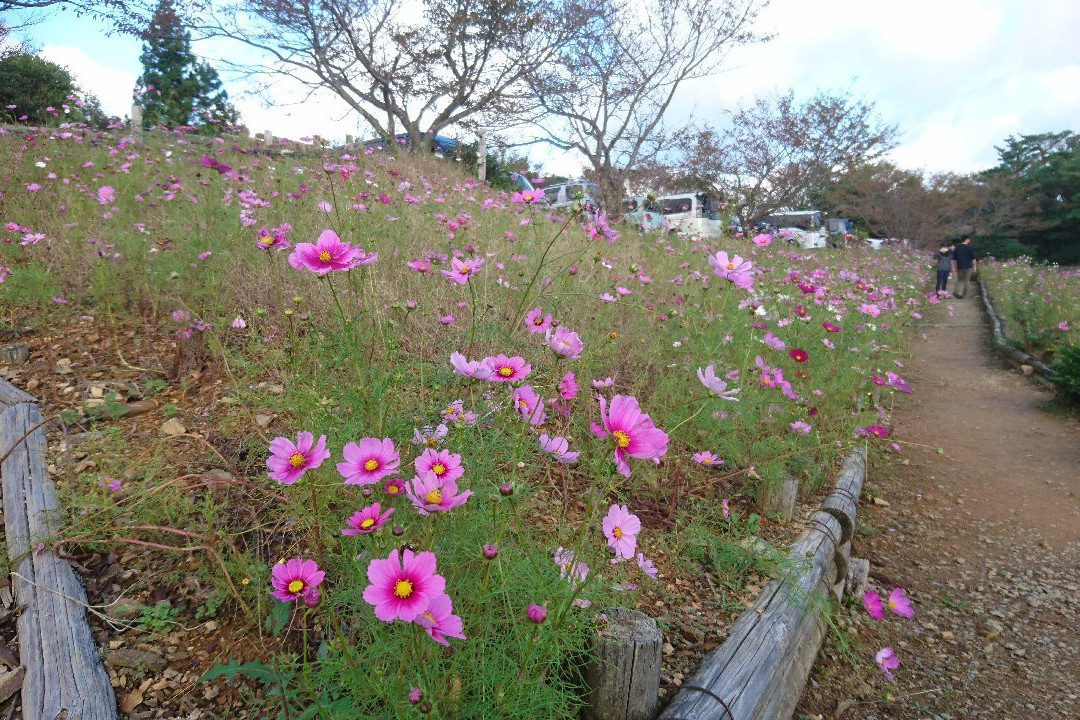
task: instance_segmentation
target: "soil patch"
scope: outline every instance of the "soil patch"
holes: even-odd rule
[[[871,560],[871,587],[884,594],[898,585],[915,600],[915,620],[872,621],[860,606],[841,609],[838,621],[861,665],[854,674],[833,640],[826,646],[799,707],[800,717],[819,718],[1080,718],[1080,661],[1075,652],[1080,608],[1080,422],[1045,410],[1051,396],[1018,372],[1001,366],[991,351],[982,303],[971,295],[962,301],[951,298],[926,313],[925,342],[917,342],[905,373],[916,392],[897,401],[893,414],[894,436],[904,442],[903,453],[876,463],[867,477],[871,492],[886,499],[888,506],[867,506],[859,522],[874,532],[855,541],[854,554]],[[883,646],[893,646],[901,661],[896,683],[888,683],[873,664],[873,654]]]

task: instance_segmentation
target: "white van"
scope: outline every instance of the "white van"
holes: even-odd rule
[[[543,186],[544,194],[544,200],[554,209],[560,209],[572,207],[578,200],[582,201],[586,212],[594,211],[602,207],[602,194],[598,185],[584,180],[577,180],[549,186]]]
[[[724,221],[715,202],[706,193],[680,193],[660,197],[657,201],[660,213],[664,216],[669,232],[677,232],[683,235],[713,238],[722,237],[724,233]]]

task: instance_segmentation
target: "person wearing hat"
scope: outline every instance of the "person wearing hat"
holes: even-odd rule
[[[936,257],[936,272],[937,270],[935,292],[939,294],[947,293],[947,282],[952,269],[953,259],[953,253],[947,245],[942,245]]]
[[[974,251],[971,245],[971,239],[970,235],[964,235],[959,243],[953,251],[953,257],[956,265],[957,275],[957,280],[954,293],[954,297],[958,299],[964,298],[967,292],[970,279],[973,272],[977,270],[977,262]]]

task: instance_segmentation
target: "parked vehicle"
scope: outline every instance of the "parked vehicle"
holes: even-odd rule
[[[718,202],[706,193],[700,192],[690,192],[669,195],[658,198],[657,203],[670,232],[677,232],[684,235],[706,237],[722,237],[724,233],[724,222]]]
[[[544,187],[545,201],[554,209],[561,209],[573,207],[578,201],[582,202],[585,212],[592,212],[603,207],[602,194],[599,185],[583,180],[575,180],[566,183],[553,185]]]
[[[436,135],[431,139],[427,133],[422,133],[421,137],[426,143],[430,138],[430,147],[433,154],[441,158],[454,155],[458,149],[458,140],[442,135]],[[364,147],[370,149],[384,150],[388,149],[388,142],[383,138],[364,141]],[[394,142],[403,147],[408,147],[410,143],[409,135],[405,133],[400,133],[394,136]]]
[[[824,213],[817,210],[796,210],[794,211],[781,211],[775,212],[764,218],[764,222],[778,229],[791,228],[798,228],[803,230],[816,231],[824,227]]]
[[[664,217],[661,213],[658,202],[654,196],[639,196],[624,198],[624,217],[630,222],[643,231],[659,229],[664,225]]]

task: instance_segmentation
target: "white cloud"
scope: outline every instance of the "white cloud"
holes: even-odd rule
[[[100,63],[93,59],[85,52],[79,48],[67,46],[46,45],[41,49],[40,56],[67,68],[81,88],[99,99],[105,115],[122,117],[129,115],[132,103],[132,93],[138,76],[128,70]]]

